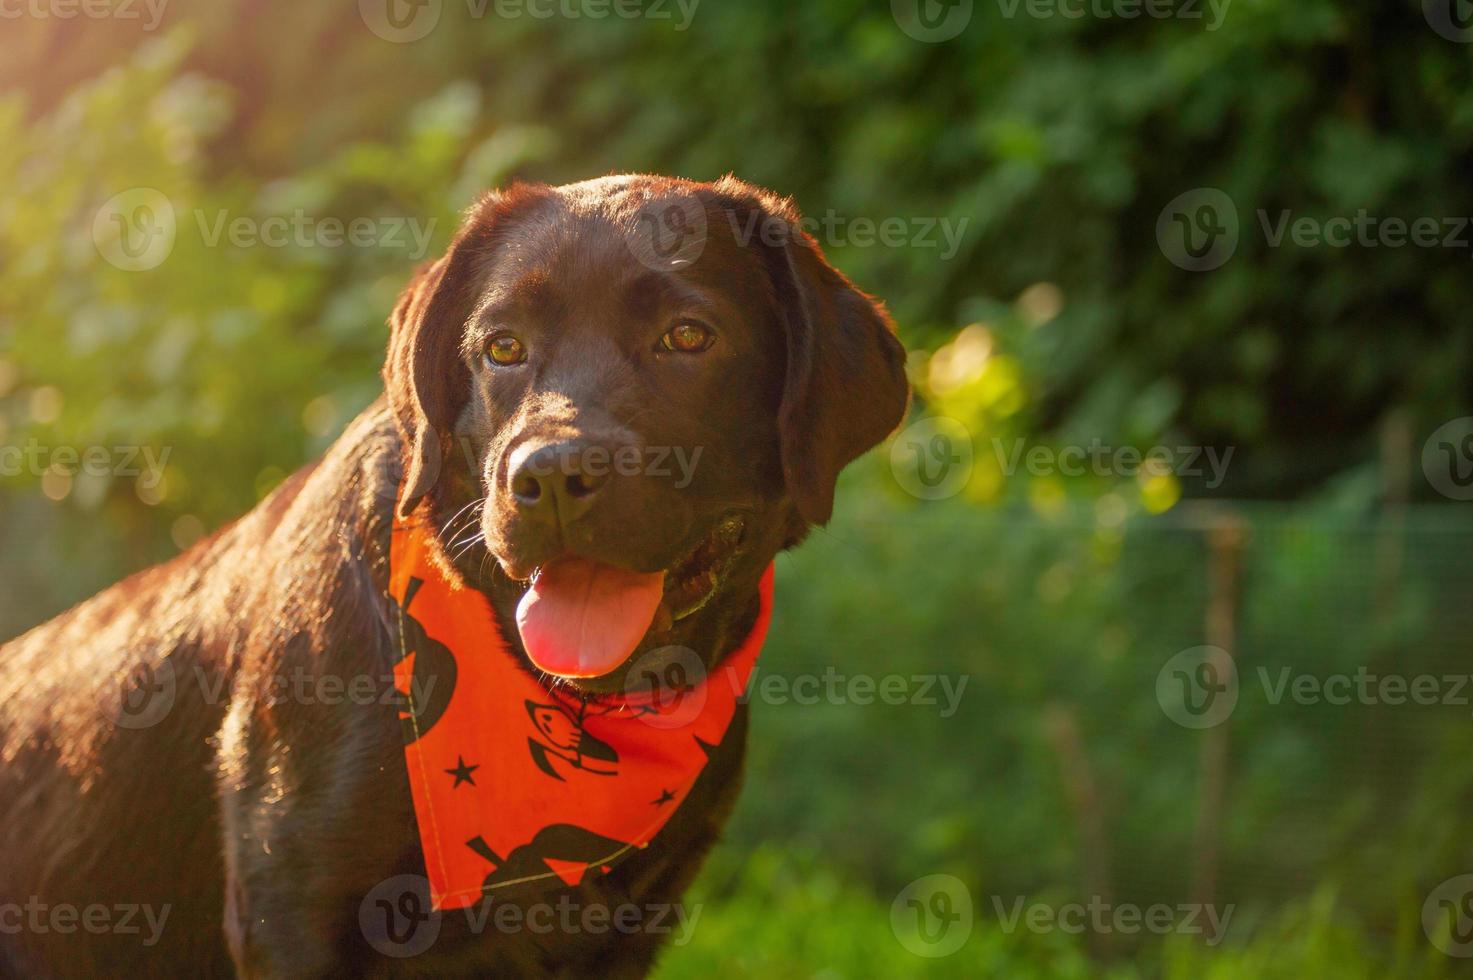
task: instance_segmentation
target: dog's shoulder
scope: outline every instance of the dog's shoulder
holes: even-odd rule
[[[222,541],[225,582],[235,614],[225,622],[240,648],[264,650],[304,644],[319,649],[345,644],[377,646],[385,635],[390,535],[402,469],[400,434],[382,399],[360,414],[321,458],[297,471],[238,523],[229,540]]]

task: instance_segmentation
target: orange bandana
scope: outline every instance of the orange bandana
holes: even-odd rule
[[[708,761],[709,752],[723,741],[761,649],[771,615],[773,571],[770,566],[760,582],[760,612],[749,636],[700,684],[658,696],[647,693],[590,701],[546,687],[520,666],[504,641],[488,599],[477,590],[453,585],[431,558],[431,531],[397,520],[392,531],[390,593],[396,605],[401,645],[393,672],[407,707],[402,708],[406,760],[434,909],[462,908],[517,884],[576,885],[586,873],[604,873],[633,849],[645,847],[681,805]]]

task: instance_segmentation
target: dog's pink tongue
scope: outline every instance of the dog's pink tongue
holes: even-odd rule
[[[596,677],[609,673],[630,656],[648,629],[663,597],[664,572],[640,573],[585,559],[567,558],[545,565],[518,606],[516,618],[523,644],[531,660],[542,670],[566,677]]]

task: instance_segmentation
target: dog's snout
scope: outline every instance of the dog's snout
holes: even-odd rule
[[[515,455],[510,468],[510,493],[519,510],[532,517],[565,525],[571,523],[587,511],[598,493],[608,481],[608,468],[599,462],[608,458],[608,449],[600,444],[581,440],[572,440],[526,447]]]

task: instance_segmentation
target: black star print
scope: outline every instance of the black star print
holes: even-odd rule
[[[657,806],[662,805],[674,799],[674,794],[668,790],[662,790],[661,796],[651,804]]]
[[[453,775],[455,779],[452,789],[457,788],[464,782],[476,786],[472,777],[473,770],[479,769],[480,765],[467,765],[461,756],[457,755],[457,767],[444,770],[447,774]]]

